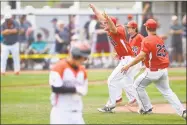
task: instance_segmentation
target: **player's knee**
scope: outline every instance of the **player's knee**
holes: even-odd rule
[[[144,91],[146,89],[140,86],[135,86],[133,87],[135,91],[139,92],[140,91]]]
[[[137,87],[138,86],[134,85],[132,87],[133,91],[135,91]]]
[[[111,78],[109,77],[107,81],[107,83],[109,86],[112,82]]]
[[[133,85],[133,89],[137,89],[138,87],[138,85],[134,83]]]
[[[171,96],[173,93],[174,92],[170,89],[165,90],[161,91],[162,95],[165,96]]]

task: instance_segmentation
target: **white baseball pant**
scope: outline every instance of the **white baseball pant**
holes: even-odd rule
[[[122,89],[124,89],[127,97],[129,101],[131,101],[135,99],[135,93],[133,91],[133,85],[134,77],[140,69],[141,67],[141,63],[139,63],[136,65],[130,68],[125,74],[120,72],[122,71],[121,70],[124,65],[126,65],[134,59],[130,56],[125,56],[124,59],[122,58],[119,63],[117,67],[113,70],[112,74],[109,76],[108,80],[109,98],[108,102],[107,102],[106,106],[112,107],[116,105],[116,101],[121,94],[122,94]]]
[[[169,85],[168,73],[167,69],[163,69],[156,71],[149,71],[151,70],[147,68],[144,73],[143,73],[135,80],[134,87],[136,95],[137,103],[138,101],[139,108],[145,111],[147,111],[152,108],[152,106],[149,98],[145,90],[145,88],[153,82],[155,83],[157,89],[160,91],[167,101],[169,101],[169,102],[175,110],[176,110],[177,114],[181,116],[184,110],[184,108],[180,101],[176,95],[171,89]]]
[[[58,108],[54,106],[51,111],[50,118],[50,124],[85,124],[82,116],[82,112],[75,112],[67,111],[63,111]]]
[[[7,64],[7,60],[10,52],[11,52],[14,64],[14,72],[19,72],[20,70],[20,59],[19,55],[20,57],[19,50],[19,44],[18,42],[12,45],[9,45],[1,44],[1,73],[5,73]]]

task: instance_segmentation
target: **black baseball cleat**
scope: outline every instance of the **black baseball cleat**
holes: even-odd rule
[[[112,110],[116,107],[115,106],[113,107],[109,107],[105,106],[102,108],[100,108],[96,109],[100,112],[107,113],[113,113],[114,111]]]
[[[187,120],[186,115],[186,110],[184,110],[182,115],[182,119],[183,117],[186,121]]]
[[[143,109],[138,110],[138,113],[143,115],[148,114],[152,114],[153,112],[152,113],[152,108],[147,111],[141,110]]]

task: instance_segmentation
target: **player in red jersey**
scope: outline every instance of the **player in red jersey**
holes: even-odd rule
[[[140,34],[138,32],[138,28],[137,30],[138,26],[137,23],[135,21],[131,21],[126,25],[127,29],[129,35],[130,33],[130,37],[129,42],[131,47],[135,57],[136,56],[139,54],[139,53],[141,49],[141,44],[142,40],[144,37]]]
[[[127,30],[128,33],[130,37],[129,39],[129,43],[133,52],[134,56],[137,56],[139,53],[141,49],[141,43],[144,37],[140,34],[138,32],[138,26],[136,22],[132,20],[133,21],[129,21],[126,26]],[[118,97],[117,100],[122,100],[122,90],[121,93]],[[128,103],[131,105],[135,103],[136,101],[136,99],[133,100]],[[135,75],[134,73],[134,76],[138,74],[140,72],[141,68],[139,68],[138,72],[137,70]],[[138,69],[133,69],[136,70]],[[140,63],[142,63],[141,61]]]
[[[141,114],[148,114],[152,113],[152,106],[149,98],[145,90],[145,88],[153,82],[154,82],[157,88],[162,94],[169,102],[176,111],[178,115],[182,116],[185,120],[186,118],[186,111],[178,98],[174,92],[173,92],[169,86],[169,82],[168,75],[167,67],[169,66],[169,62],[168,53],[166,50],[163,39],[156,34],[157,24],[158,23],[154,20],[152,19],[148,19],[144,25],[146,26],[146,31],[148,32],[148,36],[143,39],[141,51],[136,57],[135,59],[121,69],[122,72],[127,72],[129,68],[141,61],[145,58],[145,62],[146,68],[145,72],[143,73],[135,80],[134,87],[136,95],[136,98],[140,108],[138,112]]]
[[[98,111],[103,112],[113,112],[112,109],[114,109],[116,105],[116,101],[118,96],[121,94],[121,90],[124,89],[126,93],[127,97],[129,101],[130,102],[135,99],[134,92],[133,94],[133,89],[132,85],[133,85],[134,74],[138,71],[133,69],[140,69],[138,68],[142,65],[138,64],[130,69],[128,72],[129,73],[124,74],[120,72],[121,68],[130,61],[132,60],[134,55],[130,45],[127,41],[126,37],[126,33],[123,25],[117,24],[117,21],[115,17],[109,17],[106,13],[102,14],[98,11],[94,5],[90,4],[90,6],[97,17],[98,20],[102,23],[105,30],[107,31],[109,39],[115,50],[119,60],[120,60],[120,62],[117,67],[113,70],[112,74],[110,75],[108,79],[109,99],[106,105],[102,108],[98,108]]]

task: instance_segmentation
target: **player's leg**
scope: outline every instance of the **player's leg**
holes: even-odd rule
[[[64,116],[63,118],[62,115],[60,113],[59,109],[56,107],[52,107],[50,115],[50,124],[63,124],[61,123],[67,124],[63,122],[63,119],[67,119],[65,115]],[[62,111],[61,113],[63,113]]]
[[[183,37],[182,40],[183,54],[183,62],[185,63],[182,65],[186,67],[186,55],[187,57],[186,52],[186,37]]]
[[[4,74],[6,69],[8,56],[9,56],[9,46],[1,44],[1,74]]]
[[[96,58],[95,56],[94,63],[96,66],[97,68],[98,66],[101,67],[103,65],[102,56],[101,57],[102,53],[102,49],[103,49],[101,45],[103,44],[99,42],[96,42],[95,45],[95,53],[99,54],[98,55]]]
[[[177,59],[178,65],[176,66],[181,66],[182,64],[182,57],[183,59],[182,52],[183,48],[182,47],[182,39],[178,41],[177,44],[177,49],[176,47],[177,55]]]
[[[132,104],[136,102],[135,95],[135,93],[133,89],[134,78],[140,71],[142,64],[143,63],[139,63],[129,69],[127,73],[125,75],[128,77],[126,78],[125,76],[123,80],[124,86],[122,87],[125,92],[126,96],[128,99],[128,104]],[[124,60],[123,65],[125,65],[134,59],[130,57],[126,57],[126,60]],[[122,90],[121,90],[119,91],[118,92],[118,100],[120,96],[121,98],[122,96]]]
[[[18,42],[11,46],[11,49],[12,47],[11,51],[13,58],[12,56],[14,63],[14,71],[15,73],[19,73],[20,69],[20,60],[19,47],[19,43]]]
[[[69,120],[68,124],[85,124],[84,119],[83,121],[82,113],[80,112],[72,112],[69,116]]]
[[[120,90],[121,92],[120,85],[120,81],[122,78],[120,71],[121,67],[120,69],[121,65],[120,67],[121,64],[119,64],[113,71],[111,75],[109,76],[108,80],[107,84],[108,82],[109,96],[109,100],[108,105],[114,105],[116,104],[116,100],[119,94],[118,94]]]
[[[107,104],[103,107],[105,108],[98,108],[99,111],[104,112],[112,112],[112,109],[114,109],[116,105],[116,101],[119,94],[117,93],[122,89],[121,86],[123,86],[119,84],[123,84],[119,81],[125,76],[121,73],[121,68],[122,66],[121,61],[116,68],[115,68],[111,74],[108,79],[108,80],[107,84],[108,82],[109,98]]]
[[[177,65],[177,50],[176,46],[178,45],[172,44],[172,61],[171,65],[172,67],[176,67]]]
[[[63,111],[58,107],[54,107],[56,106],[52,107],[51,113],[50,116],[50,124],[80,124],[78,123],[82,124],[83,124],[83,123],[80,118],[80,115],[78,118],[76,114],[75,116],[74,113],[69,111]]]
[[[185,109],[184,108],[180,101],[176,95],[171,89],[169,85],[168,74],[167,69],[164,70],[166,71],[164,71],[162,76],[159,80],[155,82],[155,84],[157,88],[162,94],[165,98],[167,101],[168,99],[168,101],[176,111],[178,115],[182,116]]]
[[[133,86],[135,91],[136,98],[139,106],[139,113],[142,114],[146,114],[152,112],[152,106],[148,95],[145,89],[148,85],[150,85],[152,81],[148,78],[148,74],[149,75],[147,71],[146,71],[139,76],[138,77],[135,81]]]
[[[129,101],[128,104],[132,104],[136,102],[134,88],[133,90],[133,85],[135,76],[139,73],[142,66],[142,63],[141,62],[139,63],[134,66],[130,68],[126,74],[127,75],[129,79],[125,81],[124,82],[124,90]]]
[[[128,77],[124,77],[123,81],[121,82],[123,82],[122,91],[123,89],[125,93],[128,100],[128,104],[130,104],[136,100],[135,97],[135,93],[133,89],[133,84],[134,80],[132,78]]]

